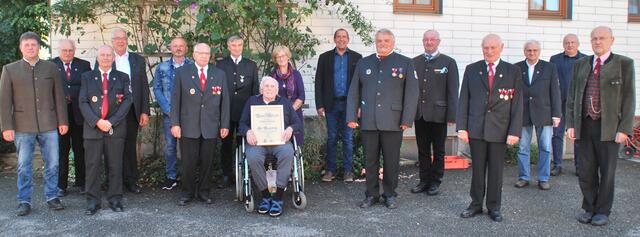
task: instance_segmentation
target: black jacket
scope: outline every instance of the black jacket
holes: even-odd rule
[[[77,58],[73,58],[70,65],[70,80],[67,79],[66,70],[64,64],[61,59],[57,57],[52,60],[57,66],[60,73],[60,77],[65,95],[71,102],[72,110],[67,112],[74,116],[68,118],[70,123],[73,122],[78,125],[82,125],[84,120],[79,108],[79,103],[78,98],[80,90],[81,84],[81,77],[84,72],[91,71],[90,63],[88,61]]]
[[[222,70],[226,73],[227,83],[229,87],[231,95],[231,116],[230,121],[237,122],[240,120],[241,114],[245,103],[250,96],[258,94],[260,85],[257,64],[248,58],[242,57],[242,58],[237,66],[229,56],[217,61],[216,67]]]
[[[315,101],[317,109],[322,108],[329,112],[333,107],[334,103],[334,67],[336,48],[325,52],[320,55],[318,61],[315,78]],[[351,82],[357,62],[362,58],[362,55],[348,48],[346,52],[348,56],[348,66],[347,85],[346,92],[348,93]]]
[[[427,122],[435,122],[440,123],[451,122],[455,122],[455,116],[457,111],[459,79],[458,69],[456,61],[452,58],[446,55],[439,53],[438,55],[427,62],[424,53],[413,58],[418,80],[420,85],[420,97],[418,102],[418,106],[415,119],[418,120],[422,119]]]
[[[129,56],[128,58],[131,70],[131,76],[130,74],[132,93],[132,100],[133,106],[138,123],[140,118],[141,113],[146,113],[144,114],[150,115],[150,107],[149,103],[150,99],[150,93],[147,74],[146,69],[146,63],[144,58],[140,55],[135,53],[129,52]],[[113,70],[118,70],[114,61],[112,66]]]
[[[505,143],[508,135],[520,137],[522,129],[522,85],[520,68],[512,64],[501,60],[497,65],[492,89],[490,94],[489,91],[487,65],[485,61],[481,60],[466,67],[461,88],[457,116],[457,131],[462,130],[466,130],[469,134],[469,138],[474,139],[480,139],[489,142],[496,142]],[[500,97],[500,90],[514,90],[513,97],[506,100]]]
[[[552,117],[562,118],[562,109],[559,80],[557,71],[554,65],[543,60],[539,60],[535,66],[531,84],[529,83],[528,66],[526,60],[516,63],[520,68],[522,72],[523,98],[523,126],[529,126],[533,125],[537,127],[548,126],[553,124]]]
[[[131,89],[128,75],[122,72],[112,69],[108,76],[108,110],[106,118],[112,125],[113,135],[100,131],[96,125],[102,114],[102,75],[96,65],[96,69],[82,74],[82,82],[79,96],[80,110],[85,120],[84,122],[83,137],[86,139],[100,139],[107,136],[124,139],[126,135],[126,121],[125,117],[129,110],[132,102],[131,97]]]

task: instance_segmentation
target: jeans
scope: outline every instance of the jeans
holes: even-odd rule
[[[353,142],[352,129],[347,126],[346,119],[346,101],[336,101],[331,111],[325,111],[328,134],[326,152],[327,171],[334,173],[336,172],[336,158],[338,138],[341,134],[343,145],[343,169],[345,173],[350,173],[352,170]]]
[[[32,133],[15,132],[15,143],[17,151],[18,161],[18,176],[17,185],[18,189],[17,200],[21,203],[26,203],[31,204],[31,196],[33,192],[32,175],[32,163],[36,140],[40,146],[45,168],[44,173],[44,195],[47,201],[57,198],[58,189],[59,156],[58,131],[56,130],[46,132]]]
[[[553,146],[553,161],[554,167],[562,167],[563,157],[563,149],[565,138],[564,134],[565,128],[565,120],[566,119],[562,118],[559,126],[554,128],[553,129],[552,148]],[[578,153],[579,155],[578,142],[574,140],[574,165],[578,171],[579,164]]]
[[[543,182],[548,182],[550,174],[550,156],[551,148],[552,126],[545,126],[541,128],[536,127],[536,134],[538,141],[539,158],[537,164],[537,171],[538,181]],[[529,181],[530,179],[530,146],[532,138],[532,133],[534,126],[524,126],[519,144],[518,158],[519,174],[519,179]]]
[[[174,180],[178,179],[177,178],[176,164],[177,156],[177,140],[171,133],[171,120],[168,115],[163,115],[163,121],[165,142],[164,157],[165,157],[166,165],[165,169],[166,171],[166,178]]]

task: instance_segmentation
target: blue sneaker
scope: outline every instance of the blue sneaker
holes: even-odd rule
[[[272,204],[271,207],[269,211],[269,215],[273,217],[277,217],[281,215],[283,211],[283,206],[284,202],[282,200],[278,200],[274,199],[271,203]]]
[[[271,209],[271,205],[272,201],[271,198],[263,198],[261,204],[260,204],[258,209],[258,213],[262,214],[266,214]]]

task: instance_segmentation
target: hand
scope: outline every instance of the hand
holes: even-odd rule
[[[407,125],[400,125],[400,129],[403,131],[407,129],[408,128],[410,127]]]
[[[149,118],[147,114],[145,113],[141,113],[140,117],[140,121],[139,123],[140,127],[144,127],[148,124],[149,120]]]
[[[103,132],[108,132],[111,128],[112,125],[111,124],[109,121],[103,119],[99,119],[101,120],[98,120],[97,124],[96,124],[99,130],[101,130]]]
[[[318,116],[323,117],[325,116],[325,112],[324,108],[321,108],[317,109],[317,112]]]
[[[284,131],[282,137],[283,141],[286,142],[290,140],[292,136],[293,132],[293,129],[291,127],[287,127]]]
[[[508,135],[506,143],[509,145],[514,145],[518,143],[519,139],[519,137],[511,135]]]
[[[358,123],[354,122],[348,122],[347,126],[353,129],[355,129],[359,126]]]
[[[625,143],[628,139],[628,135],[625,134],[621,132],[619,132],[616,134],[615,141],[616,143],[621,144]]]
[[[179,126],[175,126],[171,127],[171,133],[174,137],[178,139],[181,138],[181,127]]]
[[[458,133],[458,138],[462,141],[466,143],[470,143],[469,142],[468,132],[465,130],[459,130]]]
[[[361,111],[362,110],[358,109],[357,114],[357,118],[361,118]]]
[[[556,117],[552,118],[553,122],[553,127],[558,127],[560,124],[561,119],[559,118],[554,118]]]
[[[58,127],[60,135],[65,135],[68,131],[68,127],[69,129],[68,125],[62,125],[58,126]]]
[[[5,141],[10,142],[14,141],[15,133],[15,131],[13,130],[6,130],[2,132],[3,136],[3,138]]]
[[[574,140],[576,139],[575,135],[575,131],[574,128],[568,128],[566,132],[566,133],[569,138],[569,139]]]
[[[220,135],[223,140],[229,133],[229,130],[225,128],[221,128],[220,131]]]
[[[249,145],[255,146],[257,144],[257,140],[255,136],[255,135],[252,130],[248,130],[246,134],[246,140]]]

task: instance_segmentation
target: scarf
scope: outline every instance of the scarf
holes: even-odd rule
[[[291,99],[294,93],[295,89],[295,79],[293,75],[293,68],[291,64],[288,64],[288,68],[286,73],[281,73],[277,66],[276,67],[272,72],[271,75],[274,78],[279,81],[283,81],[285,85],[286,93],[288,99]]]

